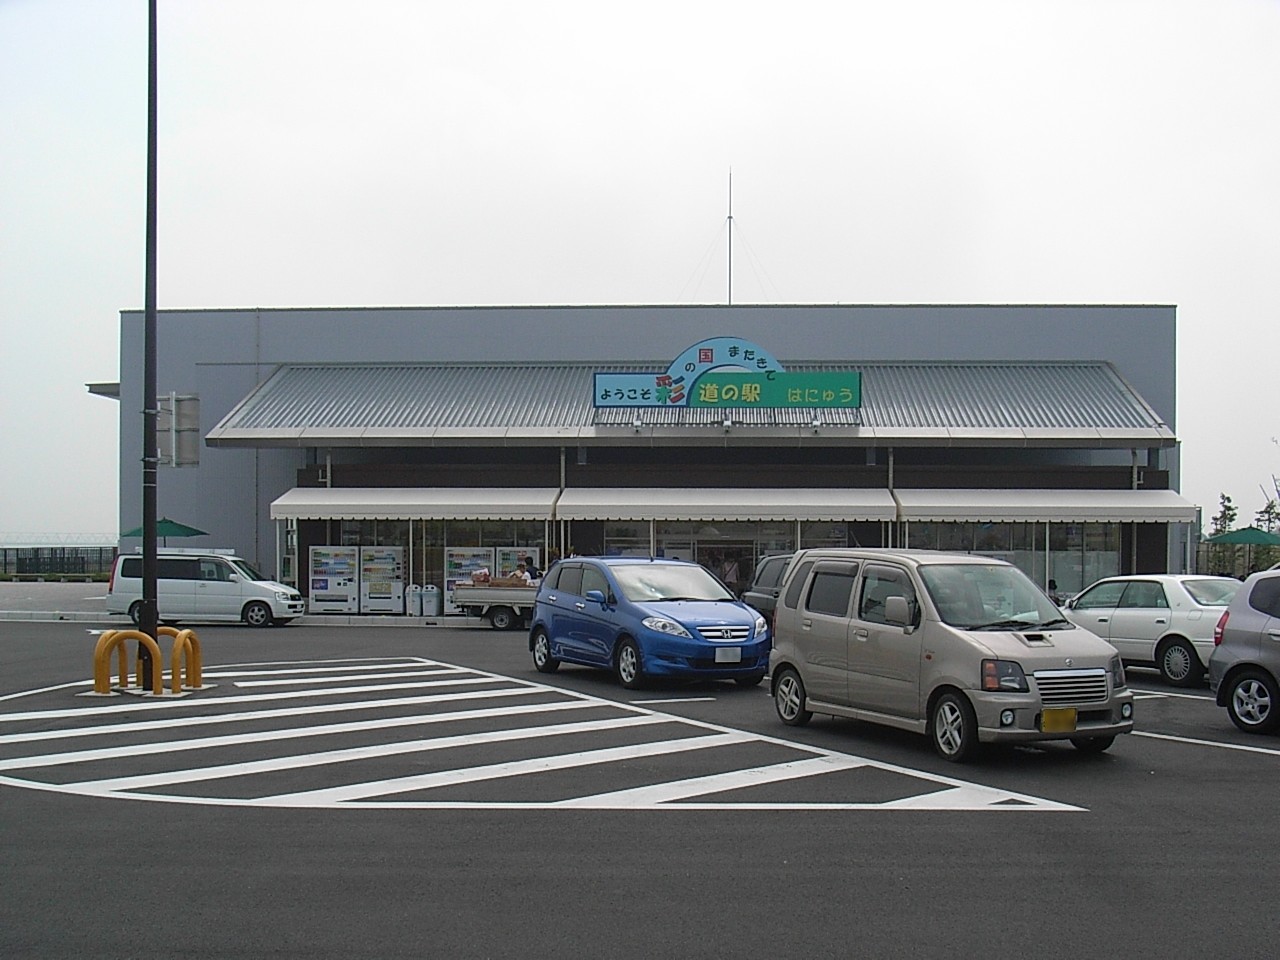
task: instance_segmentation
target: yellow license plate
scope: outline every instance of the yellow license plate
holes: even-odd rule
[[[1077,708],[1047,708],[1042,711],[1041,718],[1041,731],[1048,733],[1064,733],[1075,732],[1077,725]]]

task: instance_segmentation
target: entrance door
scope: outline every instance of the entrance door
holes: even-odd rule
[[[718,540],[714,541],[698,541],[698,561],[712,571],[728,586],[735,596],[740,596],[752,582],[755,564],[755,542],[751,540]]]

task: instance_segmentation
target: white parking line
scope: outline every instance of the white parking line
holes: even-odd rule
[[[220,705],[235,703],[246,703],[320,696],[337,696],[397,690],[432,688],[488,683],[513,682],[492,675],[476,673],[475,675],[459,679],[396,683],[336,688],[239,695],[220,697],[215,700],[198,699],[141,699],[129,702],[106,704],[98,707],[28,712],[17,714],[0,714],[0,723],[46,719],[61,719],[85,716],[184,707],[208,706],[211,702]]]
[[[1134,699],[1155,699],[1172,698],[1193,700],[1214,703],[1215,699],[1212,695],[1203,695],[1183,693],[1168,691],[1134,690]]]
[[[297,707],[236,712],[198,717],[185,717],[147,721],[130,721],[126,727],[119,724],[106,724],[87,727],[52,729],[0,736],[0,744],[114,734],[213,724],[232,724],[245,721],[271,720],[278,718],[418,705],[480,699],[536,695],[551,690],[509,688],[453,692],[409,697],[347,702],[333,702]]]
[[[445,713],[396,717],[313,726],[260,731],[248,733],[135,744],[126,746],[22,757],[0,760],[0,770],[11,770],[175,752],[339,734],[487,718],[497,718],[589,708],[597,706],[587,701],[563,701],[555,703],[512,705]],[[126,732],[135,732],[131,726]]]
[[[446,674],[459,674],[467,672],[459,668],[431,669],[389,674],[360,674],[325,677],[305,676],[292,676],[280,679],[235,681],[235,686],[239,688],[249,688],[273,686],[294,685],[302,683],[316,684],[331,683],[343,683],[355,681],[407,679],[417,677],[438,676]]]
[[[262,773],[267,773],[402,754],[443,750],[461,746],[470,746],[671,722],[667,717],[655,716],[632,716],[591,721],[483,732],[457,736],[414,740],[391,744],[383,744],[229,764],[75,783],[65,785],[80,792],[97,795]],[[381,784],[359,784],[341,788],[331,788],[307,793],[326,794],[336,790],[368,790],[367,795],[377,795],[383,792],[404,792],[393,789],[384,791],[382,786],[395,781],[382,781]],[[269,802],[279,798],[266,798],[264,802]],[[699,740],[715,740],[712,736]],[[305,794],[287,795],[296,798]]]
[[[296,661],[293,668],[323,675],[307,677],[307,689],[189,699],[114,700],[76,709],[31,711],[0,717],[0,721],[25,720],[39,728],[0,736],[0,745],[85,737],[118,736],[125,742],[100,741],[101,747],[5,758],[0,766],[5,771],[110,762],[104,770],[85,769],[80,781],[61,783],[0,776],[0,784],[60,793],[206,805],[365,809],[430,809],[771,810],[991,810],[1078,811],[1082,808],[649,709],[645,704],[715,701],[715,697],[656,698],[629,703],[418,657],[353,659],[341,661]],[[905,778],[896,799],[805,802],[803,787],[794,800],[751,801],[751,787],[863,769]],[[762,765],[758,754],[744,753],[746,768],[665,781],[661,757],[701,750],[715,751],[737,745],[782,747],[791,754]],[[469,748],[563,736],[612,737],[612,732],[648,727],[651,732],[632,743],[608,746],[588,740],[572,742],[573,753],[516,756],[506,762],[478,764]],[[531,800],[521,777],[582,768],[583,796]],[[369,762],[375,775],[403,771],[404,761],[377,767],[384,758],[444,750],[428,774],[343,784],[360,776],[361,768],[326,766]],[[430,800],[432,789],[503,780],[509,799]],[[645,758],[652,782],[616,790],[610,765]],[[435,737],[413,736],[412,728],[423,723],[446,735],[452,720],[524,725]],[[361,710],[344,722],[264,730],[273,720]],[[250,746],[249,759],[200,767],[198,750]],[[171,793],[163,787],[231,779],[236,797],[205,796],[199,789]],[[358,678],[394,679],[392,671],[418,665],[426,678],[415,682],[342,685]],[[289,663],[261,663],[260,683],[276,683],[291,671]],[[345,749],[314,750],[309,737],[346,734]],[[549,712],[599,708],[604,715],[557,723]],[[304,783],[253,778],[313,769]],[[173,710],[152,719],[136,712],[200,704],[206,711]],[[213,735],[183,739],[190,727],[214,724]],[[150,743],[139,743],[146,731],[171,731]],[[419,704],[436,706],[446,712],[406,710]],[[305,697],[310,703],[277,706],[278,701]],[[246,664],[223,667],[217,675],[246,670]],[[161,753],[183,768],[162,769]],[[525,697],[527,702],[505,706],[500,698]],[[393,731],[381,736],[362,738],[364,731]],[[388,691],[387,697],[360,699],[374,691]],[[411,740],[397,742],[395,731],[404,729]],[[127,765],[140,757],[146,774]],[[91,723],[74,730],[60,720]],[[687,766],[666,766],[667,777]],[[406,793],[424,794],[424,798],[400,799]],[[291,792],[259,796],[275,788]],[[112,722],[95,720],[110,713]]]
[[[752,741],[751,734],[706,735],[674,740],[667,740],[507,762],[344,786],[268,797],[261,801],[264,805],[281,806],[307,806],[339,804],[346,801],[499,778],[512,777],[529,773],[540,773],[644,757],[662,756],[694,750],[707,749]]]
[[[861,758],[825,756],[740,770],[570,799],[553,804],[557,807],[582,807],[594,809],[621,808],[659,804],[704,795],[861,767],[867,765]]]
[[[1191,738],[1141,731],[1134,731],[1132,735],[1142,737],[1201,746],[1205,746],[1237,751],[1265,754],[1275,756],[1280,756],[1280,749],[1268,748]]]

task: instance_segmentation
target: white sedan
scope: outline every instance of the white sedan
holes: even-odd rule
[[[1072,622],[1111,642],[1126,663],[1154,664],[1168,682],[1181,687],[1200,684],[1213,649],[1213,631],[1223,611],[1242,583],[1231,577],[1153,574],[1112,577],[1097,581],[1064,605],[1064,613]]]

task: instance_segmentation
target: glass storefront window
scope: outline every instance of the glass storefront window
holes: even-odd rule
[[[847,524],[842,522],[810,521],[801,523],[800,548],[835,547],[848,546],[848,533]]]

